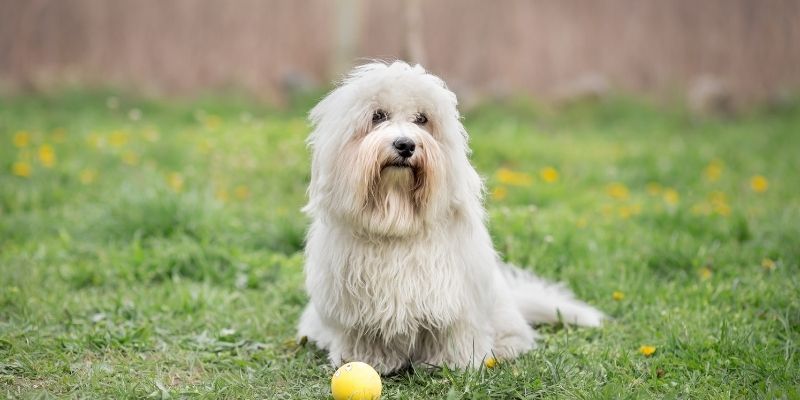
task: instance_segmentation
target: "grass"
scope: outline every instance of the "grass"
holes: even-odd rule
[[[302,286],[302,243],[307,220],[300,212],[309,175],[304,104],[279,111],[228,98],[169,103],[77,91],[50,96],[17,96],[0,100],[0,396],[30,398],[53,397],[121,398],[166,397],[303,399],[328,397],[331,370],[322,352],[294,344],[294,325],[306,299]],[[384,379],[384,398],[730,398],[800,398],[800,186],[796,176],[800,170],[800,103],[726,120],[691,117],[677,109],[655,107],[623,98],[596,104],[579,104],[557,109],[515,101],[476,109],[464,119],[472,138],[474,164],[487,179],[487,203],[493,240],[505,259],[535,269],[540,275],[567,282],[579,295],[614,317],[602,330],[544,326],[540,349],[493,369],[418,371]],[[650,357],[639,352],[642,345],[656,348]]]

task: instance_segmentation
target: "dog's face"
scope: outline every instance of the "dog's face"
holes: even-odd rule
[[[466,135],[460,122],[454,94],[447,89],[439,78],[426,73],[420,66],[412,67],[399,61],[390,65],[375,63],[357,68],[342,85],[333,91],[311,111],[311,121],[315,128],[308,141],[313,150],[311,185],[309,189],[310,202],[305,208],[313,217],[336,218],[359,233],[394,237],[414,234],[456,211],[457,205],[481,194],[480,182],[467,159]]]

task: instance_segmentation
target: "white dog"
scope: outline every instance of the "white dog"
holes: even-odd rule
[[[309,202],[304,209],[313,220],[306,244],[306,288],[311,300],[299,321],[299,333],[327,351],[334,367],[348,361],[364,361],[385,375],[414,363],[462,368],[479,365],[486,357],[513,358],[535,347],[536,334],[530,324],[561,321],[586,326],[600,326],[604,314],[571,296],[570,291],[500,261],[485,225],[482,181],[469,161],[468,137],[460,121],[456,98],[440,79],[417,66],[395,61],[391,64],[373,63],[358,67],[309,113],[314,130],[307,141],[313,152]]]

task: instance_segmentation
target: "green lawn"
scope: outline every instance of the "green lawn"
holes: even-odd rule
[[[294,325],[307,298],[302,289],[302,243],[307,220],[300,212],[309,175],[304,102],[280,111],[229,97],[189,102],[157,102],[85,92],[66,92],[58,95],[0,98],[0,397],[52,397],[111,398],[171,397],[308,399],[328,397],[331,369],[321,351],[294,344]],[[614,318],[600,330],[545,326],[540,348],[513,362],[471,371],[418,371],[384,379],[384,398],[715,398],[800,397],[800,102],[727,120],[691,117],[675,108],[660,108],[617,98],[602,104],[580,104],[558,109],[516,101],[480,108],[464,116],[472,141],[474,163],[487,180],[487,202],[493,239],[504,258],[570,285],[578,294]],[[653,346],[656,352],[646,357],[641,346]]]

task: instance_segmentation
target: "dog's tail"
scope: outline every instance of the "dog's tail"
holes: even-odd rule
[[[603,313],[591,306],[575,298],[571,291],[560,284],[547,281],[540,278],[529,272],[509,264],[499,263],[502,273],[507,282],[514,300],[526,320],[531,324],[561,322],[584,326],[600,326],[606,317]]]

